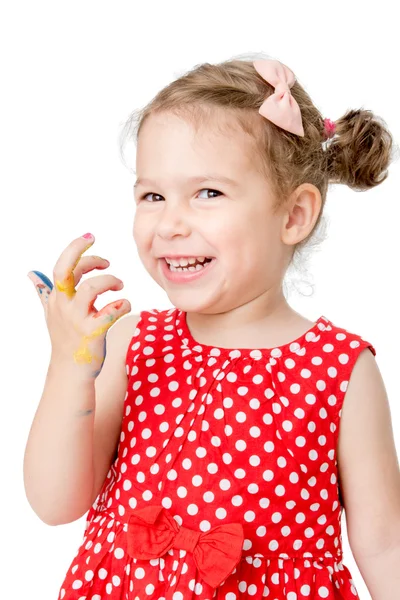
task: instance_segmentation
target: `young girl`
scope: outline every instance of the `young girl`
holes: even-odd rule
[[[134,238],[144,267],[167,294],[175,309],[145,311],[119,319],[131,311],[127,300],[113,302],[98,312],[93,305],[99,293],[124,285],[112,275],[95,276],[75,287],[85,272],[108,267],[104,258],[82,255],[95,241],[89,234],[71,242],[54,267],[54,284],[39,271],[29,274],[40,292],[52,343],[52,354],[44,392],[28,439],[24,467],[27,496],[35,512],[48,524],[70,523],[88,512],[84,538],[61,586],[58,600],[185,600],[189,599],[352,600],[359,597],[350,572],[343,562],[341,516],[345,507],[350,546],[373,600],[392,600],[400,594],[400,478],[388,402],[371,343],[321,315],[315,322],[307,320],[287,304],[282,287],[285,272],[298,252],[309,244],[322,216],[329,183],[341,183],[362,191],[385,181],[394,143],[384,124],[368,110],[350,110],[335,123],[323,118],[289,68],[278,61],[260,58],[201,65],[164,88],[138,116]]]

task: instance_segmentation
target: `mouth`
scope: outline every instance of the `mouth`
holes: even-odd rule
[[[196,267],[195,265],[190,265],[186,267],[175,267],[167,263],[164,257],[161,263],[162,267],[162,271],[164,275],[170,282],[178,284],[188,283],[197,280],[212,271],[213,271],[213,266],[216,262],[216,258],[209,258],[202,263],[198,263]]]
[[[196,263],[190,264],[190,263],[185,266],[175,266],[168,262],[164,256],[163,259],[164,260],[168,269],[173,272],[193,272],[202,269],[206,265],[214,260],[214,257],[206,257],[204,261],[200,262],[196,261]]]

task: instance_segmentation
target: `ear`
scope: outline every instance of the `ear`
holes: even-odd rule
[[[288,207],[284,214],[281,233],[282,241],[288,245],[293,245],[300,242],[309,235],[313,228],[321,210],[322,202],[321,194],[317,187],[309,183],[304,183],[296,188],[296,190],[292,193],[288,202]]]

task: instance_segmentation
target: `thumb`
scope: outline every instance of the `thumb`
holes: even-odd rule
[[[39,271],[29,271],[27,275],[29,279],[33,282],[43,305],[47,304],[48,298],[54,286],[50,279],[44,274]]]

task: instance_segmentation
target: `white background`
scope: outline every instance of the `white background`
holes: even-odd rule
[[[264,52],[290,66],[323,115],[335,121],[350,108],[368,108],[384,119],[398,144],[400,137],[398,86],[399,38],[395,3],[358,1],[329,3],[313,2],[188,2],[68,1],[10,1],[0,14],[1,74],[1,250],[3,274],[1,300],[2,330],[1,506],[3,558],[1,562],[0,593],[1,598],[55,600],[67,569],[83,537],[84,519],[60,527],[46,526],[31,509],[24,492],[22,467],[26,440],[42,392],[50,354],[50,342],[40,301],[27,272],[36,268],[52,278],[53,267],[60,253],[74,238],[90,230],[97,237],[92,252],[110,259],[109,272],[123,279],[125,286],[121,292],[107,292],[96,301],[97,309],[120,297],[130,299],[133,314],[143,309],[171,307],[167,296],[147,274],[137,255],[132,235],[134,175],[122,163],[118,149],[118,137],[123,123],[133,109],[144,106],[162,86],[200,62],[217,62],[245,52]],[[328,238],[309,263],[309,276],[314,286],[313,296],[290,295],[292,307],[314,321],[322,314],[373,343],[389,395],[397,450],[400,446],[400,416],[397,374],[399,369],[398,260],[400,161],[391,166],[389,179],[371,191],[356,193],[342,186],[332,186],[327,200]],[[361,600],[370,598],[350,550],[343,517],[343,540],[346,565],[351,569]]]

